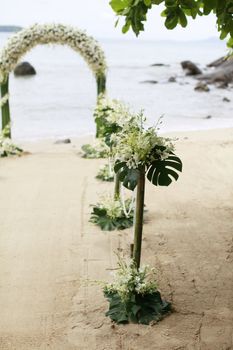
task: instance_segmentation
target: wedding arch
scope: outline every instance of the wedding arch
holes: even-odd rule
[[[9,91],[9,75],[14,69],[20,60],[26,53],[37,45],[54,44],[66,45],[70,47],[80,54],[87,63],[96,78],[97,88],[97,95],[105,92],[106,76],[106,64],[104,52],[97,41],[92,37],[87,35],[85,32],[73,27],[60,24],[50,24],[44,25],[36,24],[20,31],[8,40],[7,45],[2,50],[0,54],[0,74],[1,96],[0,105],[2,112],[2,129],[8,128],[8,136],[11,137],[10,122]]]

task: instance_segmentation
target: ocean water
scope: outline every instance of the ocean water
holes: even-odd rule
[[[212,87],[210,93],[195,92],[194,87],[196,83],[195,79],[185,77],[180,65],[180,61],[189,59],[199,64],[201,69],[205,69],[206,64],[220,57],[226,53],[226,48],[223,42],[216,40],[193,42],[156,42],[137,40],[109,40],[99,39],[106,55],[108,65],[107,88],[110,97],[121,99],[132,107],[134,111],[144,110],[147,116],[149,125],[155,124],[158,118],[163,114],[162,132],[206,129],[222,127],[233,127],[233,98],[231,89],[224,90]],[[36,68],[37,76],[22,78],[16,78],[11,73],[10,82],[10,105],[11,109],[13,137],[20,140],[32,140],[50,138],[75,137],[94,133],[95,127],[92,114],[96,101],[96,86],[94,77],[87,65],[79,55],[66,46],[37,46],[23,58],[28,61]],[[4,45],[11,34],[0,33],[0,48]],[[168,78],[174,75],[178,80],[174,83],[168,83]],[[146,80],[157,80],[157,84],[152,84],[141,83]],[[167,65],[160,67],[151,67],[155,63],[162,63]],[[228,97],[232,102],[222,102],[223,97]],[[207,115],[213,118],[206,119]]]

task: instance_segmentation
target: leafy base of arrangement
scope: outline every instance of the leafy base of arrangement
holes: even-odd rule
[[[8,133],[9,128],[7,126],[0,134],[0,157],[5,157],[17,155],[18,156],[24,151],[14,144],[12,142],[10,138],[6,136]]]
[[[90,144],[85,144],[81,147],[82,153],[81,153],[83,158],[92,159],[104,158],[108,158],[109,156],[109,147],[102,141],[98,142],[95,142],[97,143],[92,145]]]
[[[161,299],[161,295],[157,288],[154,278],[154,270],[147,266],[143,268],[137,269],[133,261],[128,266],[123,260],[119,260],[119,269],[115,280],[113,283],[105,285],[103,291],[105,296],[109,302],[109,309],[105,314],[118,324],[135,323],[148,325],[152,322],[157,322],[164,318],[166,314],[171,313],[171,304]]]
[[[105,165],[99,169],[99,170],[96,177],[97,179],[107,182],[113,182],[114,180],[114,173],[112,173],[110,169],[108,164]]]
[[[97,203],[96,205],[93,205],[93,208],[90,221],[98,225],[101,229],[105,231],[122,230],[133,226],[133,220],[134,214],[133,210],[126,215],[120,200],[115,200],[109,197],[104,199],[101,203]],[[126,211],[128,211],[131,205],[131,200],[126,200],[125,207]]]
[[[142,295],[134,293],[129,301],[123,302],[121,298],[118,293],[103,293],[109,302],[109,310],[105,315],[110,317],[112,321],[116,322],[118,324],[135,323],[148,325],[153,321],[157,322],[163,319],[166,314],[170,313],[171,309],[171,305],[167,302],[162,299],[159,291],[157,291],[152,294],[146,294]]]

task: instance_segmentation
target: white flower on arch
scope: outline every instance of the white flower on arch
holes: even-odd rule
[[[7,44],[0,53],[0,84],[3,83],[11,71],[12,72],[22,57],[35,46],[43,44],[54,44],[67,45],[79,53],[87,63],[96,77],[104,76],[107,68],[104,53],[99,44],[93,37],[87,35],[85,32],[73,27],[60,24],[50,24],[44,25],[36,24],[20,31],[8,40]]]

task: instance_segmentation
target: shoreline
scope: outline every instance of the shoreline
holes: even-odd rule
[[[24,151],[28,151],[26,148],[31,147],[37,149],[41,145],[43,149],[48,145],[49,149],[53,146],[60,147],[72,148],[76,148],[81,147],[83,143],[91,143],[99,139],[95,139],[95,134],[90,134],[77,137],[71,137],[51,138],[31,140],[18,140],[13,138],[12,141],[26,150]],[[190,137],[195,138],[200,137],[200,139],[205,139],[211,134],[216,134],[216,137],[222,138],[224,133],[230,135],[233,131],[233,126],[228,128],[219,128],[203,130],[177,131],[179,132],[174,131],[168,132],[159,132],[158,134],[166,137],[177,138],[176,145],[179,141]],[[63,143],[56,144],[56,141],[63,140],[65,139],[70,139],[72,142],[67,144]]]

